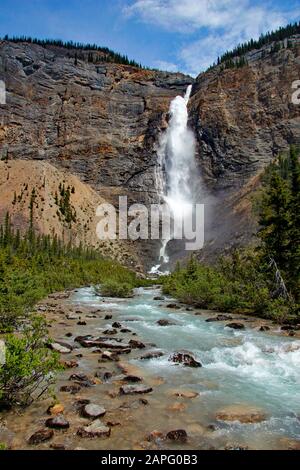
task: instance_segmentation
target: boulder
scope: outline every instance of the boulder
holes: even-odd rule
[[[134,349],[144,349],[146,347],[145,344],[140,341],[136,340],[130,340],[129,342],[129,346]]]
[[[80,391],[81,389],[82,388],[78,385],[65,385],[67,386],[62,386],[60,389],[61,392],[70,393],[74,395]]]
[[[98,419],[88,426],[82,427],[78,429],[77,434],[79,436],[83,438],[102,438],[109,437],[111,433],[111,431],[109,427],[104,424]]]
[[[138,376],[132,375],[125,375],[123,379],[123,381],[129,382],[132,383],[137,383],[142,382],[142,378]]]
[[[61,364],[63,368],[67,369],[71,369],[79,367],[79,364],[75,361],[60,361],[60,365]]]
[[[117,322],[115,322],[112,324],[112,328],[117,328],[118,329],[122,328],[122,327],[121,323]]]
[[[167,433],[166,438],[170,440],[182,443],[186,443],[188,438],[187,432],[185,430],[181,429],[177,430],[174,430]]]
[[[178,323],[165,319],[161,319],[157,321],[157,324],[160,326],[173,326],[178,324]]]
[[[259,329],[259,331],[263,332],[270,331],[270,327],[265,325],[262,325]]]
[[[240,330],[245,329],[245,325],[242,323],[233,322],[233,323],[226,324],[226,327],[237,330]]]
[[[45,424],[46,424],[47,427],[53,429],[68,429],[70,426],[69,422],[65,419],[63,415],[60,414],[52,418],[47,419]]]
[[[84,374],[78,373],[80,374],[72,374],[69,379],[71,381],[79,382],[80,385],[85,387],[87,388],[92,386],[95,385],[95,382],[87,376]]]
[[[28,444],[31,445],[36,445],[47,441],[53,438],[54,434],[53,430],[49,429],[40,429],[40,430],[34,433],[28,440]]]
[[[215,317],[209,318],[205,321],[208,322],[216,322],[232,320],[233,319],[232,316],[228,315],[226,315],[220,314]]]
[[[84,406],[83,407],[81,413],[83,417],[88,418],[94,420],[103,416],[106,414],[106,410],[102,407],[94,404],[88,404]]]
[[[114,328],[112,329],[108,329],[104,331],[103,332],[104,335],[115,335],[119,332]]]
[[[67,354],[71,353],[72,349],[73,349],[72,346],[66,345],[60,344],[62,343],[54,342],[56,343],[51,343],[49,347],[50,347],[50,349],[61,354]]]
[[[139,358],[142,360],[149,360],[157,358],[164,356],[164,353],[162,351],[158,350],[152,350],[154,351],[150,351]]]
[[[61,404],[56,404],[52,406],[50,406],[47,410],[47,414],[54,416],[57,415],[62,414],[64,411],[64,406]]]
[[[196,360],[191,353],[184,351],[180,351],[182,352],[177,352],[172,355],[169,357],[169,361],[174,363],[181,364],[187,367],[198,368],[202,367],[201,363]]]
[[[124,395],[145,394],[150,393],[153,391],[152,387],[144,385],[125,385],[120,388],[120,394],[123,395]]]
[[[174,309],[178,310],[182,308],[177,304],[173,303],[171,303],[166,306],[166,307],[170,309]]]
[[[111,320],[113,318],[112,315],[108,314],[110,315],[106,315],[105,318],[105,320]]]
[[[158,301],[164,301],[165,299],[165,297],[161,296],[156,296],[156,298],[155,296],[153,300]]]

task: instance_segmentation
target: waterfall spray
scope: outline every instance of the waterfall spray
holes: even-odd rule
[[[178,96],[171,102],[169,113],[170,119],[168,128],[161,137],[158,150],[158,164],[156,176],[156,180],[158,190],[163,201],[167,204],[173,215],[174,222],[181,220],[186,204],[194,203],[195,159],[195,141],[193,133],[188,127],[188,111],[187,107],[193,86],[189,85],[184,97]],[[169,258],[167,254],[167,248],[169,241],[173,239],[172,233],[169,239],[163,240],[160,252],[160,264],[152,268],[152,273],[158,272],[163,264],[169,263]]]

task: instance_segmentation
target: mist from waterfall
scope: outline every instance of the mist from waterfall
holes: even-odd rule
[[[185,97],[177,96],[171,103],[169,111],[170,118],[168,128],[161,136],[157,153],[158,155],[158,164],[156,176],[156,180],[158,190],[162,199],[168,206],[173,216],[174,223],[181,220],[187,204],[191,204],[194,202],[195,186],[195,173],[196,169],[195,158],[195,139],[193,133],[188,127],[188,104],[192,89],[192,85],[189,85],[186,92]],[[169,239],[163,240],[160,252],[160,264],[152,268],[151,272],[154,273],[160,271],[161,266],[170,262],[167,253],[168,242],[174,238],[172,233]]]

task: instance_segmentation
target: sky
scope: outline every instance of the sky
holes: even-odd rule
[[[298,0],[133,0],[0,0],[0,36],[9,35],[27,35],[40,38],[51,38],[93,43],[110,48],[120,53],[125,54],[146,66],[172,71],[179,71],[195,76],[215,62],[218,56],[240,43],[253,38],[258,38],[260,34],[295,21],[300,21],[300,4]]]

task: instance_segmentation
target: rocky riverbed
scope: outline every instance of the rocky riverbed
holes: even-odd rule
[[[60,352],[65,369],[59,376],[54,388],[55,398],[46,398],[25,409],[0,414],[0,441],[12,449],[163,449],[281,449],[300,449],[300,417],[299,382],[300,350],[299,331],[290,327],[280,330],[279,326],[267,321],[194,309],[162,297],[159,288],[138,289],[133,299],[105,299],[95,294],[93,287],[53,295],[37,306],[37,311],[46,316],[53,341],[50,347]]]

